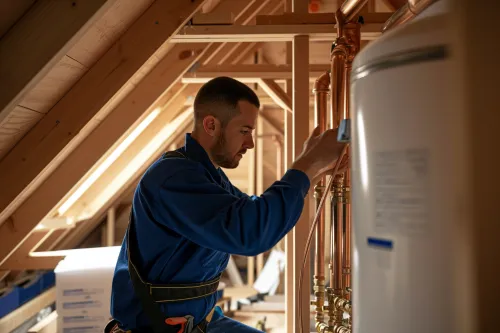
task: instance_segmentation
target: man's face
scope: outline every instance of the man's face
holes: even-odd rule
[[[230,169],[235,168],[238,166],[241,159],[248,149],[253,149],[254,147],[253,133],[258,113],[258,108],[247,101],[240,101],[239,104],[240,114],[232,118],[218,134],[215,138],[215,142],[211,150],[211,155],[214,162],[221,167]]]

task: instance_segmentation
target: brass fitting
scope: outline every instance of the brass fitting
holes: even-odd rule
[[[329,326],[324,323],[317,323],[316,326],[316,331],[319,333],[351,333],[351,329],[345,326],[341,325],[339,325]]]
[[[345,203],[345,198],[346,190],[345,192],[346,187],[344,185],[344,176],[343,174],[339,174],[337,175],[336,175],[333,182],[333,186],[331,188],[332,197],[332,201],[338,202],[341,203]]]
[[[315,319],[316,323],[322,323],[324,320],[324,314],[325,292],[325,281],[324,277],[319,277],[315,276],[314,283],[314,290],[315,300],[311,301],[311,305],[315,305],[316,307],[315,311],[316,311]]]
[[[350,315],[352,315],[352,306],[351,301],[348,300],[344,298],[335,296],[334,298],[333,296],[333,306],[338,310],[340,310],[349,314]]]

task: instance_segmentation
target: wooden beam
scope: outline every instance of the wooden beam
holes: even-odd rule
[[[267,79],[263,79],[258,81],[259,85],[275,102],[279,106],[286,110],[291,112],[293,107],[291,98],[289,96],[275,81]]]
[[[33,231],[27,238],[5,262],[0,265],[0,270],[10,270],[14,271],[48,269],[53,269],[64,257],[40,258],[33,258],[29,256],[30,252],[37,249],[50,235],[51,231]]]
[[[266,79],[292,79],[292,66],[284,64],[280,65],[262,64],[236,64],[234,65],[207,65],[199,67],[194,72],[186,73],[183,77],[183,82],[190,82],[205,78],[210,79],[220,76],[228,76],[245,80],[250,81],[255,78]],[[330,64],[313,64],[309,66],[309,80],[313,79],[313,80],[330,70]]]
[[[7,223],[0,224],[0,263],[7,258],[10,252],[53,208],[92,167],[100,158],[104,156],[117,141],[127,133],[134,124],[140,121],[145,117],[144,113],[172,84],[182,76],[189,66],[193,64],[203,53],[205,44],[176,45],[157,65],[154,70],[150,71],[136,87],[122,101],[78,146],[47,178],[44,183],[34,190],[30,197],[21,204],[11,217],[14,229]],[[189,57],[181,57],[188,51]]]
[[[255,133],[255,169],[256,173],[255,182],[255,194],[259,196],[264,192],[264,139],[262,136],[264,133],[264,124],[262,116],[258,116],[257,121]],[[257,279],[262,272],[264,265],[264,255],[265,254],[261,253],[256,256],[256,273]]]
[[[293,301],[294,289],[294,279],[293,281],[294,270],[293,251],[294,243],[293,232],[290,232],[284,237],[286,261],[284,276],[284,286],[286,310],[285,313],[285,328],[287,333],[295,333],[294,328],[294,305]],[[292,122],[293,114],[287,112],[283,112],[284,128],[284,172],[290,168],[293,162],[293,139]],[[293,65],[293,46],[292,42],[286,42],[286,64]],[[293,80],[286,80],[285,87],[285,92],[290,96],[292,96],[293,88]],[[286,0],[285,5],[285,12],[293,12],[293,0]]]
[[[256,18],[256,25],[302,25],[306,24],[310,25],[319,24],[336,24],[335,13],[314,13],[308,14],[286,13],[282,15],[258,15]],[[366,13],[362,15],[364,20],[365,24],[384,24],[392,15],[392,13]]]
[[[309,98],[310,94],[309,89],[308,73],[309,57],[309,40],[308,36],[296,36],[293,41],[293,112],[292,116],[293,138],[293,146],[292,151],[294,160],[301,154],[304,142],[309,137]],[[309,258],[306,258],[306,263],[302,281],[301,302],[298,299],[299,292],[298,288],[300,275],[305,255],[305,249],[307,238],[303,236],[309,234],[309,203],[310,195],[304,201],[304,207],[300,219],[292,231],[294,241],[293,252],[294,271],[293,269],[294,291],[293,303],[294,305],[294,332],[309,332],[309,318],[308,314],[310,310],[310,289]],[[298,311],[302,311],[304,327],[301,327],[298,319]]]
[[[93,22],[97,21],[116,0],[86,0],[84,1],[37,1],[8,31],[0,40],[0,79],[2,83],[2,89],[0,89],[0,124],[14,108],[18,105],[26,93],[38,83],[59,60],[65,55]]]
[[[29,318],[33,317],[43,309],[53,304],[56,300],[56,288],[52,287],[43,293],[39,296],[31,300],[27,303],[18,308],[0,319],[0,332],[12,332],[21,325]]]
[[[205,42],[282,42],[291,41],[295,36],[302,35],[308,35],[311,42],[324,41],[333,41],[337,36],[335,24],[325,24],[303,25],[298,24],[296,25],[250,25],[246,26],[226,25],[222,26],[218,25],[196,26],[187,27],[183,29],[170,40],[174,43]],[[362,26],[361,31],[362,40],[373,40],[380,37],[383,23],[367,23]]]
[[[158,151],[154,153],[144,165],[137,171],[135,176],[127,180],[120,190],[119,190],[108,200],[102,204],[101,208],[88,220],[79,223],[72,233],[65,238],[58,247],[58,249],[72,249],[79,245],[96,227],[100,225],[107,214],[108,209],[119,202],[131,192],[133,192],[142,175],[153,161],[159,157],[159,155],[163,153],[166,145],[167,147],[170,142],[174,142],[171,139],[176,137],[175,133]],[[173,100],[171,104],[175,103]]]
[[[122,36],[95,64],[33,128],[0,162],[0,182],[2,189],[0,196],[0,211],[2,211],[18,197],[34,179],[47,176],[40,176],[43,170],[47,168],[53,160],[99,111],[162,45],[170,40],[201,6],[207,0],[195,0],[187,2],[182,0],[158,0],[153,3],[132,25]],[[0,259],[5,252],[2,245],[0,249]],[[182,58],[189,55],[182,54],[177,56]],[[4,220],[8,216],[2,216]]]

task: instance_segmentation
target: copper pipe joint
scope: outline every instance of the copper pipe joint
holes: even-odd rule
[[[369,0],[347,0],[342,3],[340,10],[342,12],[345,22],[348,22],[352,20],[360,11],[366,4]]]
[[[419,14],[428,7],[439,0],[408,0],[408,2],[396,11],[385,23],[382,29],[383,33],[390,29],[403,24],[409,21]]]

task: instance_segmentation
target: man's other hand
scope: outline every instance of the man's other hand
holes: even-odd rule
[[[303,150],[299,157],[295,161],[292,165],[292,169],[296,169],[302,171],[307,174],[311,182],[330,170],[331,172],[342,152],[345,144],[337,141],[338,129],[331,129],[327,130],[320,134],[318,126],[311,134],[304,144]],[[342,164],[346,164],[347,160],[342,162]],[[346,168],[341,165],[339,168]]]

